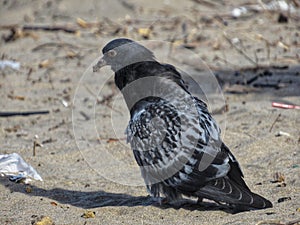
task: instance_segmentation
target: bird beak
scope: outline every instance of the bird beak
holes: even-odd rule
[[[106,65],[107,65],[106,61],[102,58],[97,62],[97,64],[93,66],[93,72],[96,72],[101,68]]]

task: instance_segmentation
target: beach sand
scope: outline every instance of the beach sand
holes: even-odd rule
[[[231,15],[232,9],[243,5],[243,1],[138,1],[134,0],[106,1],[33,1],[0,0],[1,56],[3,60],[14,60],[22,64],[19,70],[8,68],[0,70],[0,111],[18,111],[49,110],[50,114],[0,118],[0,154],[18,153],[43,177],[43,182],[35,181],[28,185],[10,182],[6,177],[0,177],[0,224],[33,224],[42,220],[46,224],[198,224],[206,225],[219,224],[298,224],[292,221],[300,220],[300,111],[296,109],[282,109],[272,107],[272,102],[286,102],[300,105],[300,65],[299,61],[300,47],[299,7],[297,12],[288,16],[288,23],[278,23],[279,11],[252,11],[235,19]],[[152,50],[160,61],[170,62],[187,73],[199,84],[214,116],[222,129],[222,137],[240,163],[250,189],[272,201],[274,208],[233,214],[209,202],[199,206],[190,204],[178,209],[164,205],[153,204],[146,191],[124,134],[129,115],[119,92],[113,84],[113,74],[107,67],[97,74],[92,72],[93,63],[102,54],[100,50],[110,40],[117,37],[127,37],[143,43]],[[55,30],[30,29],[29,25],[60,28]],[[33,143],[37,143],[33,157]],[[258,4],[254,0],[247,3]]]

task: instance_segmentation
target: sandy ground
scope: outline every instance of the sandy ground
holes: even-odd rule
[[[2,38],[0,42],[2,59],[15,60],[22,64],[19,71],[8,68],[0,71],[0,111],[49,110],[49,114],[24,117],[0,118],[0,154],[17,152],[38,171],[44,180],[28,185],[10,182],[6,177],[0,177],[0,224],[30,224],[39,221],[42,216],[47,216],[56,224],[257,224],[295,224],[300,218],[300,160],[299,156],[300,132],[299,128],[300,118],[299,110],[293,109],[286,110],[271,107],[272,101],[288,102],[300,105],[300,65],[300,46],[299,8],[288,17],[288,23],[278,23],[279,11],[250,12],[237,19],[230,17],[231,9],[243,5],[240,1],[123,1],[69,1],[7,1],[1,0],[0,15],[1,34]],[[188,73],[198,82],[205,93],[210,107],[221,126],[224,140],[238,159],[243,169],[246,181],[250,188],[273,202],[275,208],[233,214],[209,203],[199,206],[188,206],[178,209],[166,206],[153,205],[143,186],[131,152],[123,134],[129,116],[123,101],[112,82],[112,72],[108,69],[96,75],[91,72],[91,65],[99,55],[100,50],[107,41],[121,36],[143,41],[163,62],[170,62]],[[68,28],[70,32],[21,29],[24,25],[55,26]],[[81,216],[88,210],[96,213],[94,219]],[[36,146],[36,155],[32,156],[34,140],[42,146]],[[217,112],[225,103],[226,99],[227,109],[225,113]],[[215,77],[222,88],[223,97],[219,92]],[[277,135],[280,131],[288,134]],[[247,2],[256,4],[256,0]],[[13,28],[16,32],[10,35]]]

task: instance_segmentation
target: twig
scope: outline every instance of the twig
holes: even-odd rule
[[[24,30],[36,30],[53,31],[63,31],[69,33],[76,33],[77,31],[78,30],[69,27],[63,26],[58,26],[42,25],[25,25],[21,28]]]
[[[240,68],[240,71],[255,71],[265,69],[283,70],[284,70],[289,68],[289,66],[285,65],[280,66],[282,65],[257,65],[256,67],[248,66],[247,66]]]
[[[238,51],[236,52],[238,52],[246,58],[246,59],[257,67],[258,67],[258,63],[256,62],[250,57],[241,49],[236,46],[236,45],[232,43],[230,39],[224,31],[223,37],[224,36],[228,43]]]
[[[69,33],[76,33],[77,31],[78,30],[70,27],[69,27],[61,25],[60,26],[58,25],[28,25],[20,26],[17,24],[13,24],[9,25],[4,25],[0,26],[0,29],[7,29],[11,30],[14,29],[19,28],[23,30],[36,30],[53,31],[63,31]]]
[[[55,46],[59,48],[67,46],[66,47],[74,48],[78,49],[79,47],[69,43],[62,43],[48,42],[50,43],[46,43],[39,45],[32,49],[33,52],[40,50],[43,48],[47,47],[51,47]]]
[[[33,143],[33,156],[36,156],[36,146],[37,142],[35,140]]]
[[[255,76],[251,78],[246,81],[246,84],[249,85],[255,81],[260,77],[260,74],[256,75]]]
[[[124,0],[119,0],[120,3],[126,8],[130,10],[134,11],[136,7],[135,6],[133,3],[128,2]]]
[[[270,44],[268,40],[265,40],[266,47],[267,51],[267,56],[268,64],[270,64],[271,52]]]
[[[33,144],[33,156],[36,156],[36,147],[42,147],[44,146],[36,141],[34,141]]]
[[[171,58],[173,51],[174,47],[175,37],[171,37],[173,38],[170,40],[169,50],[168,51],[168,56],[167,54],[168,58]]]
[[[48,131],[51,131],[56,129],[66,124],[65,120],[62,120],[60,123],[54,126],[49,128]]]
[[[278,114],[278,115],[272,124],[269,130],[269,132],[271,132],[275,124],[279,119],[281,115],[282,114]]]
[[[41,144],[45,144],[55,142],[56,140],[57,139],[48,138],[50,139],[43,140],[41,143]]]
[[[70,27],[69,27],[61,25],[62,26],[54,25],[55,26],[47,25],[28,25],[20,26],[17,24],[13,24],[9,25],[4,25],[0,26],[0,29],[7,29],[12,30],[18,28],[22,29],[23,30],[36,30],[53,31],[63,31],[69,33],[76,33],[77,31],[78,30]]]
[[[47,110],[43,110],[45,111],[34,111],[18,112],[0,112],[0,117],[4,117],[17,116],[26,116],[30,115],[45,114],[49,114],[49,111]]]
[[[217,2],[216,2],[205,0],[191,0],[194,1],[196,3],[210,7],[214,8],[217,7],[222,6]]]
[[[88,116],[85,112],[81,111],[79,113],[83,116],[85,120],[90,120],[90,116]]]
[[[285,87],[286,85],[281,83],[273,84],[258,83],[254,83],[256,84],[253,84],[253,87],[268,88],[273,88],[277,89]]]
[[[37,38],[37,35],[34,34],[34,32],[29,32],[32,31],[41,30],[53,32],[59,31],[63,31],[69,33],[75,33],[79,30],[76,29],[64,26],[60,26],[40,25],[27,25],[21,26],[14,24],[12,25],[6,25],[0,26],[0,29],[8,29],[10,30],[10,34],[2,37],[6,43],[7,42],[13,41],[21,37],[30,36],[35,39]]]

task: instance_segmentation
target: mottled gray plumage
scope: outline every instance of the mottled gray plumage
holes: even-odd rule
[[[115,83],[121,91],[129,108],[131,117],[126,131],[127,139],[130,144],[149,192],[154,197],[160,197],[162,193],[169,202],[175,202],[181,199],[183,195],[209,199],[219,202],[227,203],[239,210],[258,209],[272,207],[271,202],[249,190],[243,179],[243,174],[237,161],[220,137],[220,129],[209,113],[205,103],[190,93],[179,72],[171,65],[162,64],[156,61],[151,51],[139,44],[129,39],[114,39],[103,48],[104,57],[94,66],[94,71],[105,65],[110,65],[115,74]]]

